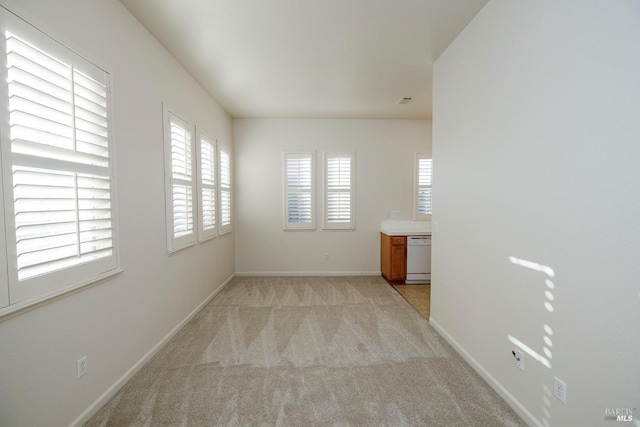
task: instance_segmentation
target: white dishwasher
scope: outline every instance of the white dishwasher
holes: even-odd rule
[[[406,284],[423,284],[430,283],[431,269],[431,235],[421,235],[419,236],[407,236],[407,257]]]

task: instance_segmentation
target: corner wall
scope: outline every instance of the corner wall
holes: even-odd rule
[[[297,120],[245,119],[234,120],[235,158],[236,170],[242,172],[236,176],[236,254],[238,274],[380,274],[379,231],[381,222],[389,211],[400,211],[400,219],[411,219],[413,206],[413,166],[414,152],[431,152],[431,122],[426,120]],[[283,231],[283,203],[282,152],[297,151],[315,150],[317,170],[317,229],[308,231]],[[356,230],[322,230],[322,197],[321,166],[323,151],[356,151],[355,202]],[[324,253],[329,253],[329,260],[324,259]]]
[[[111,72],[113,92],[113,139],[116,149],[116,192],[122,273],[114,278],[30,311],[0,321],[0,426],[65,426],[72,423],[95,403],[191,313],[224,283],[234,272],[234,233],[226,235],[168,256],[166,251],[164,174],[162,120],[162,103],[166,102],[181,116],[200,125],[208,133],[232,147],[232,125],[230,117],[216,103],[118,1],[50,0],[20,0],[19,5],[24,17]],[[76,359],[88,355],[88,374],[76,380]]]
[[[519,2],[491,0],[434,65],[434,220],[440,230],[433,235],[431,321],[531,425],[574,426],[605,426],[606,410],[640,408],[640,262],[640,192],[640,142],[640,7],[637,1],[606,2],[593,0]],[[566,405],[552,396],[554,375],[567,382]],[[527,347],[524,372],[515,367],[511,350],[518,344]]]

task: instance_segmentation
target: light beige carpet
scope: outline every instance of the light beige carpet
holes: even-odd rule
[[[380,277],[297,277],[271,278],[237,277],[187,325],[88,422],[87,426],[278,426],[378,426],[524,426],[523,421],[430,326],[426,320]]]

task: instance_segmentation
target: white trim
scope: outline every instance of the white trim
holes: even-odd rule
[[[329,277],[338,276],[381,276],[380,271],[270,271],[268,272],[237,272],[235,273],[237,277],[250,277],[269,276],[267,277],[276,276],[317,276],[321,277],[325,276]]]
[[[11,196],[5,193],[5,182],[11,182],[11,168],[4,167],[6,160],[11,154],[9,144],[2,144],[3,141],[10,139],[9,102],[0,104],[0,248],[4,249],[4,254],[0,255],[0,307],[9,307],[10,305],[9,257],[15,258],[15,243],[10,244],[7,240],[6,223],[5,217],[13,214],[13,201]],[[5,65],[0,73],[0,79],[8,79],[8,72],[6,68],[6,46],[0,46],[0,63]],[[0,9],[0,34],[6,35],[6,24],[4,14]],[[0,84],[0,99],[9,99],[8,92],[8,85],[4,84]],[[5,209],[5,205],[10,208],[10,213]]]
[[[542,423],[538,420],[500,383],[476,360],[450,335],[431,317],[428,320],[430,324],[460,355],[495,391],[503,398],[512,409],[517,412],[519,416],[529,424],[540,427],[544,427]]]
[[[126,372],[70,424],[70,426],[79,426],[83,425],[117,393],[151,358],[193,318],[218,294],[233,280],[236,274],[233,274],[227,279],[200,304],[180,322]]]

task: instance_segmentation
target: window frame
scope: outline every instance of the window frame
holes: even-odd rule
[[[198,197],[196,185],[197,177],[196,152],[196,136],[194,126],[176,114],[165,104],[163,104],[163,125],[165,172],[165,211],[167,251],[172,253],[193,245],[197,243],[197,232],[198,222],[197,203]],[[185,130],[189,132],[191,136],[191,156],[190,160],[191,174],[191,180],[190,185],[187,185],[187,180],[173,178],[172,144],[171,133],[171,125],[172,119]],[[175,231],[174,202],[173,185],[182,185],[191,190],[191,197],[192,227],[190,232],[177,237]]]
[[[283,199],[282,197],[283,209],[283,229],[288,231],[297,230],[316,230],[316,166],[315,151],[284,151],[282,155]],[[288,158],[308,158],[310,162],[310,174],[309,178],[310,184],[308,190],[299,189],[294,189],[288,186],[288,178],[289,174],[288,163]],[[310,211],[310,221],[307,223],[295,223],[289,222],[289,203],[288,205],[289,195],[293,193],[309,193],[311,202]]]
[[[413,219],[419,221],[430,221],[432,218],[433,201],[432,197],[433,175],[433,160],[431,155],[426,153],[415,153],[414,160],[413,192]],[[431,200],[430,213],[426,214],[420,214],[420,205],[419,194],[422,189],[427,189],[431,190]],[[420,160],[429,160],[431,163],[429,179],[430,184],[426,185],[420,185]]]
[[[323,230],[354,230],[356,227],[356,184],[355,180],[356,172],[356,153],[355,152],[323,152],[323,159]],[[350,213],[348,222],[333,222],[329,220],[329,202],[328,198],[330,193],[340,191],[335,189],[331,190],[329,183],[329,174],[328,170],[329,164],[329,160],[335,158],[348,158],[350,162],[350,183],[348,191],[350,198]]]
[[[8,102],[0,102],[0,134],[2,158],[0,184],[2,195],[0,202],[0,243],[6,247],[6,254],[0,262],[0,316],[8,314],[97,282],[120,272],[116,193],[115,164],[115,147],[113,137],[113,108],[110,72],[73,49],[56,37],[35,26],[3,6],[0,10],[0,32],[6,41],[9,32],[36,50],[58,61],[64,61],[69,67],[70,100],[69,112],[72,122],[73,134],[70,138],[74,145],[84,142],[79,136],[81,132],[79,111],[76,102],[82,84],[74,78],[83,76],[102,87],[104,100],[106,156],[102,155],[106,165],[84,164],[76,160],[66,161],[55,160],[43,154],[26,154],[30,160],[26,163],[20,160],[21,154],[13,152],[10,130],[10,114]],[[90,192],[97,191],[95,186],[83,187],[76,181],[85,174],[103,177],[108,186],[107,197],[109,225],[110,254],[74,263],[20,279],[18,271],[18,255],[13,171],[14,165],[24,168],[33,167],[73,176],[76,195],[75,216],[77,238],[88,231],[80,229],[82,211],[106,208],[80,207],[79,202],[87,198],[78,194],[83,188]],[[8,54],[7,45],[4,41],[0,50],[0,74],[3,82],[0,86],[0,99],[9,99]],[[64,149],[46,144],[63,154]],[[39,125],[30,129],[42,129]],[[78,240],[78,245],[82,244],[83,240]]]
[[[198,241],[203,242],[217,237],[218,233],[218,224],[219,220],[218,209],[218,162],[217,139],[210,136],[196,127],[196,139],[197,151],[196,155],[197,161],[197,178],[196,182],[198,201]],[[213,161],[213,166],[214,184],[205,184],[203,178],[203,158],[202,151],[203,139],[206,139],[205,143],[212,145]],[[212,228],[206,230],[204,224],[205,215],[204,208],[204,201],[203,192],[205,188],[213,190],[215,200],[213,202],[213,219],[214,223]]]
[[[233,231],[233,160],[233,154],[230,147],[223,143],[218,142],[218,207],[219,219],[218,234],[223,235]],[[229,159],[228,172],[229,175],[228,180],[229,184],[226,186],[222,176],[223,172],[222,161],[223,153],[226,153]],[[225,223],[223,220],[224,215],[223,206],[223,194],[228,192],[229,204],[229,222]]]

